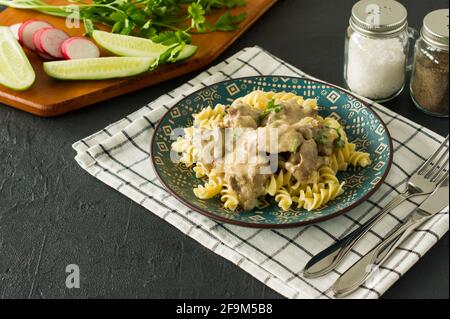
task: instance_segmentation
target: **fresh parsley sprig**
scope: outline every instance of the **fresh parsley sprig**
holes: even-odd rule
[[[90,4],[80,0],[70,0],[77,5],[50,5],[40,0],[0,0],[0,5],[21,9],[28,9],[37,11],[47,14],[62,17],[74,17],[78,12],[88,34],[94,30],[94,23],[104,24],[111,27],[112,32],[127,35],[134,35],[151,39],[157,42],[166,44],[183,43],[191,43],[191,33],[201,33],[219,31],[232,31],[237,29],[239,24],[247,17],[246,12],[235,16],[228,12],[224,13],[214,24],[208,24],[206,16],[216,9],[229,9],[245,5],[247,0],[93,0]],[[187,5],[187,11],[182,7]]]
[[[260,121],[264,120],[269,114],[273,112],[278,113],[281,111],[281,105],[277,105],[275,101],[275,100],[271,99],[268,103],[267,109],[261,113],[260,118],[259,116]]]
[[[338,136],[338,138],[334,140],[334,146],[337,148],[344,148],[346,143],[342,137],[342,135],[339,128],[333,128],[327,127],[327,128],[335,130]]]
[[[322,131],[319,131],[319,132],[314,138],[317,144],[319,144],[324,145],[328,143],[328,138],[326,134]]]
[[[337,148],[344,148],[346,143],[344,139],[343,140],[342,135],[340,132],[339,128],[334,128],[326,126],[323,128],[331,130],[335,130],[338,136],[338,138],[334,140],[334,146]],[[328,143],[328,138],[327,134],[325,134],[323,130],[316,135],[315,139],[316,143],[324,145]]]

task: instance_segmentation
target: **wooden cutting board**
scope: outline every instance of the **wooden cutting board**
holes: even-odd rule
[[[246,7],[233,9],[232,13],[248,12],[248,17],[241,24],[239,30],[232,32],[217,32],[193,36],[193,44],[199,46],[197,53],[190,59],[169,65],[163,65],[151,72],[135,77],[120,79],[96,81],[63,81],[53,79],[47,76],[43,70],[43,60],[33,52],[24,49],[36,73],[36,81],[30,89],[22,92],[17,92],[0,85],[0,102],[5,104],[39,116],[47,117],[59,115],[102,101],[168,80],[202,68],[211,63],[223,52],[260,17],[278,0],[249,0]],[[0,14],[0,25],[7,26],[33,18],[46,20],[56,27],[65,30],[71,37],[84,34],[84,28],[68,29],[65,25],[65,19],[41,14],[33,11],[8,8]],[[218,18],[224,11],[219,11],[210,17],[212,21]],[[55,0],[48,1],[48,3],[55,3]],[[108,55],[104,51],[102,55]]]

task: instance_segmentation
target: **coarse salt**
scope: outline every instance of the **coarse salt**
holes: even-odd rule
[[[384,39],[364,37],[354,33],[349,40],[348,49],[347,76],[346,78],[348,87],[354,92],[365,97],[377,100],[385,99],[393,96],[403,88],[405,81],[405,76],[406,56],[403,45],[400,38],[384,38]]]

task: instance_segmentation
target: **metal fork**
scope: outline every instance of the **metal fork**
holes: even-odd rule
[[[438,149],[416,172],[407,182],[405,191],[397,196],[387,204],[383,210],[379,213],[370,218],[367,222],[331,246],[319,253],[310,260],[305,267],[303,273],[306,278],[316,278],[327,274],[337,267],[351,249],[358,243],[361,238],[369,232],[372,227],[376,224],[391,211],[405,201],[416,196],[429,195],[435,190],[438,185],[442,183],[449,166],[449,149],[448,145],[449,139],[448,135],[445,140]]]

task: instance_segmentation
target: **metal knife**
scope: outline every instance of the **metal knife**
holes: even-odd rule
[[[447,178],[423,203],[420,207],[416,210],[406,219],[405,223],[393,230],[386,239],[382,241],[368,253],[364,256],[343,274],[338,279],[331,288],[334,293],[334,296],[338,298],[347,296],[356,290],[369,278],[376,266],[380,265],[386,261],[400,244],[416,229],[425,222],[444,209],[449,205],[449,181]]]

